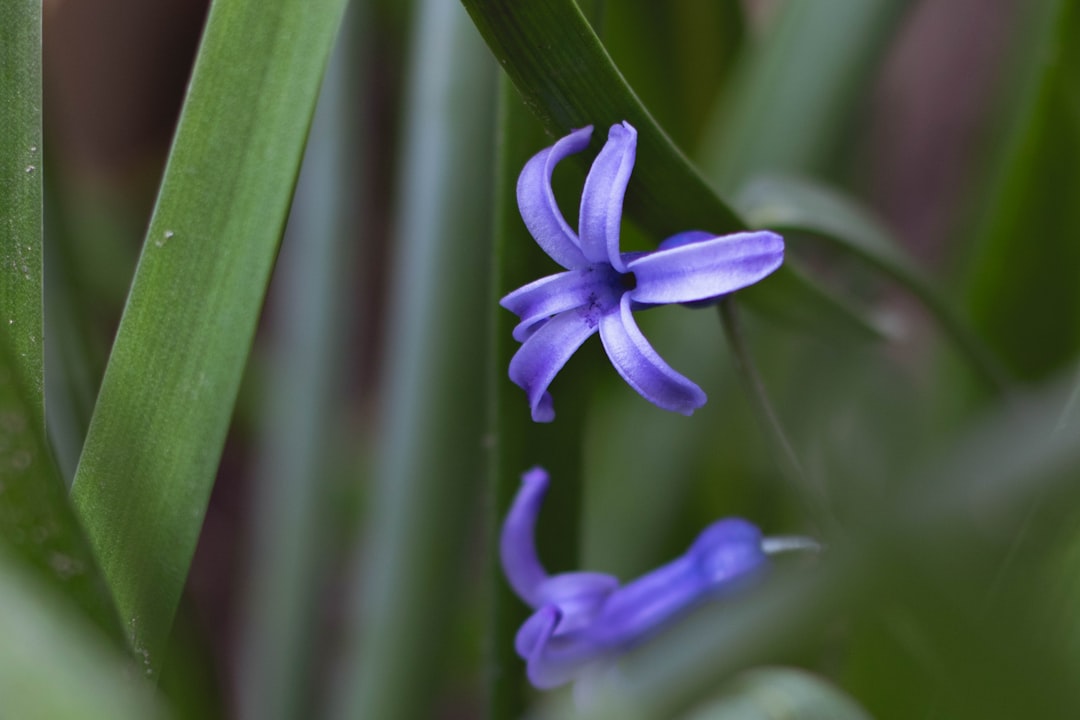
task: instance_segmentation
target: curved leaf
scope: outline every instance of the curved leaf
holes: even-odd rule
[[[737,196],[737,204],[754,227],[808,233],[828,242],[841,251],[856,257],[893,279],[917,297],[987,385],[998,390],[1005,388],[1006,381],[996,361],[956,314],[949,304],[904,252],[886,229],[864,210],[843,196],[807,179],[785,176],[758,177],[745,184]]]

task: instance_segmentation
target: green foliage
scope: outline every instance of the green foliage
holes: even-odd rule
[[[0,6],[0,187],[0,332],[23,381],[28,384],[31,416],[26,419],[40,431],[44,426],[44,331],[42,315],[42,180],[41,73],[41,4],[35,0],[13,0]]]
[[[155,211],[108,364],[72,490],[73,499],[99,557],[134,647],[156,669],[195,547],[269,275],[277,250],[322,72],[343,11],[343,0],[265,4],[248,0],[217,0],[212,8]]]
[[[1027,379],[1043,379],[1067,364],[1080,348],[1080,262],[1080,208],[1074,200],[1080,191],[1080,54],[1073,39],[1080,30],[1080,9],[1070,0],[1046,0],[1025,6],[1029,28],[1011,54],[1018,69],[1004,114],[1009,120],[992,185],[975,238],[974,260],[968,268],[968,301],[978,329],[1016,374]]]
[[[70,94],[70,77],[42,91],[41,2],[0,3],[0,614],[0,715],[53,718],[258,717],[721,718],[1074,718],[1080,705],[1080,536],[1077,532],[1080,462],[1080,214],[1080,64],[1078,0],[1043,0],[979,16],[979,40],[1012,49],[999,68],[982,61],[961,94],[929,82],[976,46],[943,21],[974,23],[947,3],[649,0],[360,0],[349,19],[300,162],[345,0],[214,0],[131,288],[123,227],[146,227],[146,218],[100,199],[132,193],[159,161],[144,149],[106,182],[77,139],[93,137],[95,117],[40,117],[43,99]],[[583,345],[553,384],[557,421],[537,426],[508,374],[515,320],[498,299],[557,269],[523,227],[515,182],[525,161],[571,128],[594,125],[593,145],[556,170],[554,193],[572,227],[583,174],[614,122],[635,124],[641,140],[620,229],[625,250],[648,249],[676,231],[770,228],[786,238],[785,266],[712,310],[660,306],[634,315],[657,352],[710,396],[691,418],[657,410],[623,382],[595,340]],[[506,584],[498,557],[498,531],[524,471],[539,464],[551,473],[536,544],[549,571],[595,570],[628,581],[680,555],[704,526],[723,516],[745,516],[769,535],[812,534],[823,552],[776,555],[758,581],[712,598],[583,675],[572,690],[531,691],[514,641],[528,609]],[[946,133],[964,121],[965,150],[914,167],[961,179],[946,200],[884,174],[899,172],[892,142]],[[932,238],[906,234],[895,208],[916,214],[944,205]],[[79,4],[56,3],[53,51],[83,58],[62,33]],[[996,111],[970,110],[984,88],[1000,95]],[[107,98],[121,103],[124,75],[112,65]],[[42,177],[41,147],[60,149]],[[106,307],[127,300],[118,330]],[[50,238],[42,248],[42,180]],[[273,300],[261,311],[275,262]],[[145,46],[155,36],[132,16]],[[116,334],[96,400],[102,359]],[[63,484],[79,460],[70,499]]]

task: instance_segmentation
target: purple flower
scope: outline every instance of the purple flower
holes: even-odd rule
[[[716,236],[702,231],[688,231],[666,239],[655,252],[620,253],[619,234],[624,194],[635,162],[636,130],[625,122],[611,127],[608,139],[593,163],[582,192],[578,235],[570,228],[558,208],[551,186],[552,170],[563,158],[587,148],[593,127],[576,130],[530,159],[518,179],[517,196],[522,219],[541,248],[566,271],[537,280],[505,296],[500,304],[521,318],[512,335],[523,344],[510,362],[509,378],[527,392],[534,421],[549,422],[555,417],[548,386],[572,354],[597,330],[608,356],[623,379],[646,399],[664,409],[689,415],[707,399],[699,387],[666,364],[640,332],[631,311],[664,304],[709,301],[759,281],[775,270],[783,261],[784,244],[781,236],[765,231]]]
[[[534,541],[535,524],[549,481],[546,471],[537,467],[523,474],[522,484],[503,526],[499,549],[503,568],[512,589],[535,611],[522,626],[515,639],[516,652],[527,662],[528,679],[537,688],[545,689],[562,685],[643,640],[663,624],[698,603],[743,587],[766,567],[770,553],[796,549],[820,549],[816,541],[800,537],[763,538],[759,529],[745,520],[734,518],[718,520],[703,531],[683,556],[623,586],[614,576],[581,571],[548,576],[538,558]]]

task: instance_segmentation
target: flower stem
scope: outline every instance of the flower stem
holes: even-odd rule
[[[780,420],[770,402],[761,377],[751,357],[742,332],[734,299],[728,297],[719,302],[718,307],[725,335],[734,355],[736,367],[746,389],[758,421],[769,440],[781,473],[812,510],[820,509],[821,502],[812,496],[806,475]]]

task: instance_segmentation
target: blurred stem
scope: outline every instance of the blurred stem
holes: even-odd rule
[[[494,64],[457,0],[424,0],[416,9],[402,141],[400,184],[397,191],[395,264],[385,368],[379,451],[366,536],[358,552],[355,595],[349,607],[351,630],[330,716],[341,718],[392,718],[396,720],[431,717],[467,561],[466,549],[483,463],[485,348],[490,299],[485,284],[490,262],[490,199]]]
[[[770,401],[761,377],[752,359],[742,331],[735,300],[729,296],[719,302],[718,307],[725,335],[733,353],[736,367],[762,429],[766,434],[773,449],[779,469],[790,485],[803,499],[812,510],[821,510],[821,503],[812,496],[806,475],[783,426]]]
[[[259,439],[253,498],[252,569],[247,591],[239,697],[241,718],[284,720],[306,716],[313,698],[313,648],[319,596],[326,570],[326,492],[334,474],[335,429],[341,427],[342,398],[345,387],[345,339],[354,323],[350,309],[356,290],[351,244],[356,234],[355,199],[365,197],[357,169],[366,166],[350,138],[369,138],[356,114],[354,77],[362,75],[366,58],[357,46],[367,18],[366,2],[351,3],[324,79],[269,302],[277,317],[270,352],[270,392]]]

